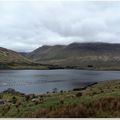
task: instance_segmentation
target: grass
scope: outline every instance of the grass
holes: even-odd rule
[[[120,117],[120,80],[114,80],[112,81],[108,81],[99,83],[92,86],[87,87],[85,90],[79,91],[75,91],[52,93],[40,95],[35,95],[31,97],[31,94],[27,99],[26,95],[3,93],[0,94],[0,98],[7,101],[11,101],[12,102],[0,106],[0,117],[6,118],[9,117],[21,118],[22,117],[28,117],[32,118],[41,117],[66,117],[70,118],[71,117],[108,117],[114,118]],[[38,101],[32,101],[32,99],[39,99],[37,98],[42,98],[42,102]],[[16,99],[16,103],[13,103],[13,97],[17,98]]]
[[[38,70],[44,70],[57,69],[62,69],[64,68],[57,65],[42,64],[36,63],[30,62],[32,63],[21,63],[23,62],[19,63],[12,62],[10,63],[0,63],[0,69],[8,69],[12,70],[10,69],[15,70],[25,70],[23,69],[28,70],[33,70],[31,69]]]

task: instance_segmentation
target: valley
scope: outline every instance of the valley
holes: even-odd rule
[[[120,46],[119,44],[101,43],[71,43],[73,44],[65,45],[45,46],[43,46],[31,52],[27,53],[19,53],[9,50],[2,48],[0,50],[0,68],[2,69],[6,68],[7,69],[81,69],[100,70],[120,70]]]

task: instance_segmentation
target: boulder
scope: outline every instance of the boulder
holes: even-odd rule
[[[0,100],[0,105],[4,105],[5,103],[5,101],[1,99]]]

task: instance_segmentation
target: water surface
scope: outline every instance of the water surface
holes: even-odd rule
[[[70,90],[74,88],[77,88],[85,86],[94,82],[104,81],[105,80],[109,80],[120,79],[120,71],[100,71],[82,70],[0,70],[0,91],[6,90],[8,88],[12,88],[18,91],[29,94],[30,93],[45,93],[49,91],[51,91],[52,92],[55,87],[56,89],[57,87],[58,91],[63,90]]]

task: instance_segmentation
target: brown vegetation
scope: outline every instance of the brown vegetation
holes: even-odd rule
[[[52,108],[45,110],[47,109],[41,109],[34,112],[27,112],[25,115],[25,117],[30,117],[34,118],[39,117],[61,118],[77,118],[82,117],[80,118],[93,117],[120,117],[120,98],[116,98],[111,97],[107,98],[101,98],[100,100],[96,101],[95,101],[91,103],[86,104],[82,103],[79,105],[73,104],[75,105],[64,105],[64,102],[60,107],[56,108]]]

